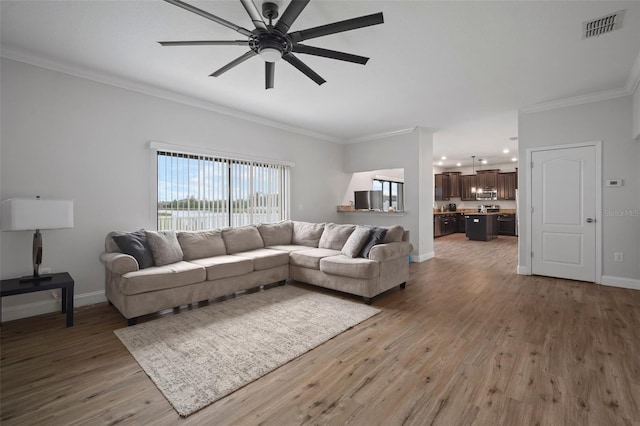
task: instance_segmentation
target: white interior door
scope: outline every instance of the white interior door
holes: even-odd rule
[[[582,146],[532,152],[531,226],[532,256],[532,274],[542,275],[593,282],[596,280],[596,146]]]

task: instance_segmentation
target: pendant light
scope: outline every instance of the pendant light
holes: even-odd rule
[[[472,173],[475,177],[475,155],[471,156],[472,160]],[[476,188],[477,187],[473,186],[471,188],[471,193],[476,193]]]

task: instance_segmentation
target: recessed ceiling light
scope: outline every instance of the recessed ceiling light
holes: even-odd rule
[[[443,163],[444,162],[440,161],[437,163],[439,166],[443,165]]]
[[[461,165],[461,163],[459,162],[455,164],[457,165],[455,166],[460,167]]]
[[[489,162],[486,160],[482,160],[482,164],[486,164]]]
[[[512,163],[513,162],[516,162],[518,160],[516,159],[518,158],[515,157],[511,158]]]
[[[442,156],[441,159],[441,160],[445,160],[448,158],[446,156]]]
[[[509,149],[505,148],[502,152],[506,154],[509,153]]]

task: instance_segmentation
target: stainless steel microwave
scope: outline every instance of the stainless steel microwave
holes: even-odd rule
[[[497,194],[497,190],[493,189],[488,189],[490,190],[484,189],[486,190],[478,190],[476,193],[476,200],[483,201],[496,200],[498,199]]]

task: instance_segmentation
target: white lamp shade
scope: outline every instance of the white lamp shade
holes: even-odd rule
[[[44,229],[56,229],[73,228],[73,200],[62,200],[15,198],[11,198],[2,201],[1,206],[1,229],[5,231],[14,231]]]

